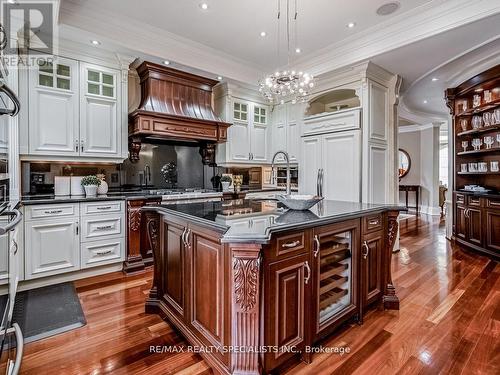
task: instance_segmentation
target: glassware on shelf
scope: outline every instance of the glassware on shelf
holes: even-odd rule
[[[495,141],[494,140],[492,136],[485,136],[484,139],[484,144],[486,145],[486,149],[491,149],[491,148]]]
[[[462,141],[462,143],[463,151],[466,152],[468,147],[468,143],[469,145],[468,141]]]
[[[468,105],[467,100],[461,100],[457,102],[457,113],[461,113],[466,111],[468,109]]]
[[[493,114],[490,112],[485,112],[483,115],[483,120],[484,126],[489,126],[493,124],[492,117],[493,119]]]
[[[462,164],[461,165],[461,172],[467,173],[466,172],[468,171],[467,166],[467,165],[468,164],[464,163]]]
[[[500,146],[500,133],[497,133],[496,135],[496,139]]]
[[[494,110],[493,115],[493,120],[494,124],[500,124],[500,108],[498,108]]]
[[[476,94],[476,95],[473,96],[473,107],[475,108],[480,106],[481,104],[481,95]]]
[[[487,166],[487,162],[479,162],[478,165],[478,171],[481,172],[487,172],[488,170]]]
[[[468,120],[466,119],[461,119],[459,122],[461,128],[463,132],[466,132],[468,129]]]
[[[473,116],[472,121],[472,126],[474,130],[481,128],[482,124],[482,120],[481,116]]]
[[[479,138],[474,138],[471,143],[471,144],[474,148],[475,151],[479,151],[483,143],[481,139]]]
[[[478,170],[478,163],[469,163],[468,168],[469,172],[477,172]]]
[[[493,172],[499,172],[499,161],[491,161],[490,164],[490,171]]]
[[[485,90],[483,94],[484,102],[487,103],[491,102],[492,100],[492,94],[490,90]]]

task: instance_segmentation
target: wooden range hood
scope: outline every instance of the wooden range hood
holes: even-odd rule
[[[212,89],[219,82],[210,79],[149,62],[143,62],[137,69],[140,78],[141,88],[141,102],[138,109],[129,114],[129,142],[130,160],[134,162],[138,160],[142,142],[163,140],[168,141],[197,142],[204,147],[200,152],[204,158],[215,153],[215,143],[227,141],[227,129],[231,124],[223,122],[212,110]]]

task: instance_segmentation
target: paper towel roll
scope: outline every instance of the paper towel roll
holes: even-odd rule
[[[81,184],[82,178],[84,177],[80,176],[71,176],[71,195],[82,196],[80,195],[85,195],[85,192],[83,187]]]
[[[58,196],[69,196],[70,194],[70,177],[56,176],[54,178],[54,185],[55,195]]]

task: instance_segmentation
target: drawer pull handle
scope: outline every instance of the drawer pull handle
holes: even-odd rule
[[[97,207],[97,210],[107,210],[113,208],[110,206],[107,206],[103,207]]]
[[[13,249],[13,253],[14,255],[17,254],[18,250],[18,244],[16,240],[14,238],[12,241],[14,251]]]
[[[320,250],[320,242],[318,236],[319,235],[315,235],[314,237],[315,249],[313,254],[316,259]]]
[[[305,284],[308,284],[309,281],[311,276],[311,270],[309,265],[307,261],[304,264],[304,266],[307,272],[307,276],[305,276],[304,281]]]
[[[97,251],[96,254],[99,255],[105,255],[109,254],[113,252],[113,250],[109,249],[110,250]]]
[[[373,220],[369,220],[368,224],[371,225],[379,225],[379,219],[371,219]]]
[[[97,230],[104,230],[113,229],[113,225],[108,225],[104,226],[96,227]]]
[[[285,248],[291,248],[295,247],[301,243],[299,240],[298,240],[291,242],[282,244],[282,247]]]
[[[493,206],[500,206],[500,202],[492,201],[490,201],[490,205]]]
[[[44,211],[45,214],[54,214],[61,213],[64,211],[60,210],[51,210],[49,211]]]

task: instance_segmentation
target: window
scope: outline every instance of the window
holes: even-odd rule
[[[267,120],[266,113],[266,108],[255,106],[254,111],[254,122],[260,124],[266,124]]]
[[[88,69],[87,72],[87,94],[98,95],[113,98],[115,95],[115,79],[114,75],[92,70]]]
[[[44,60],[40,60],[38,63],[38,84],[42,86],[61,89],[64,90],[71,90],[71,82],[70,80],[71,70],[70,66],[62,64],[53,64],[52,62]]]
[[[247,104],[246,104],[235,102],[233,108],[233,118],[236,120],[247,121],[248,117],[248,108]]]

